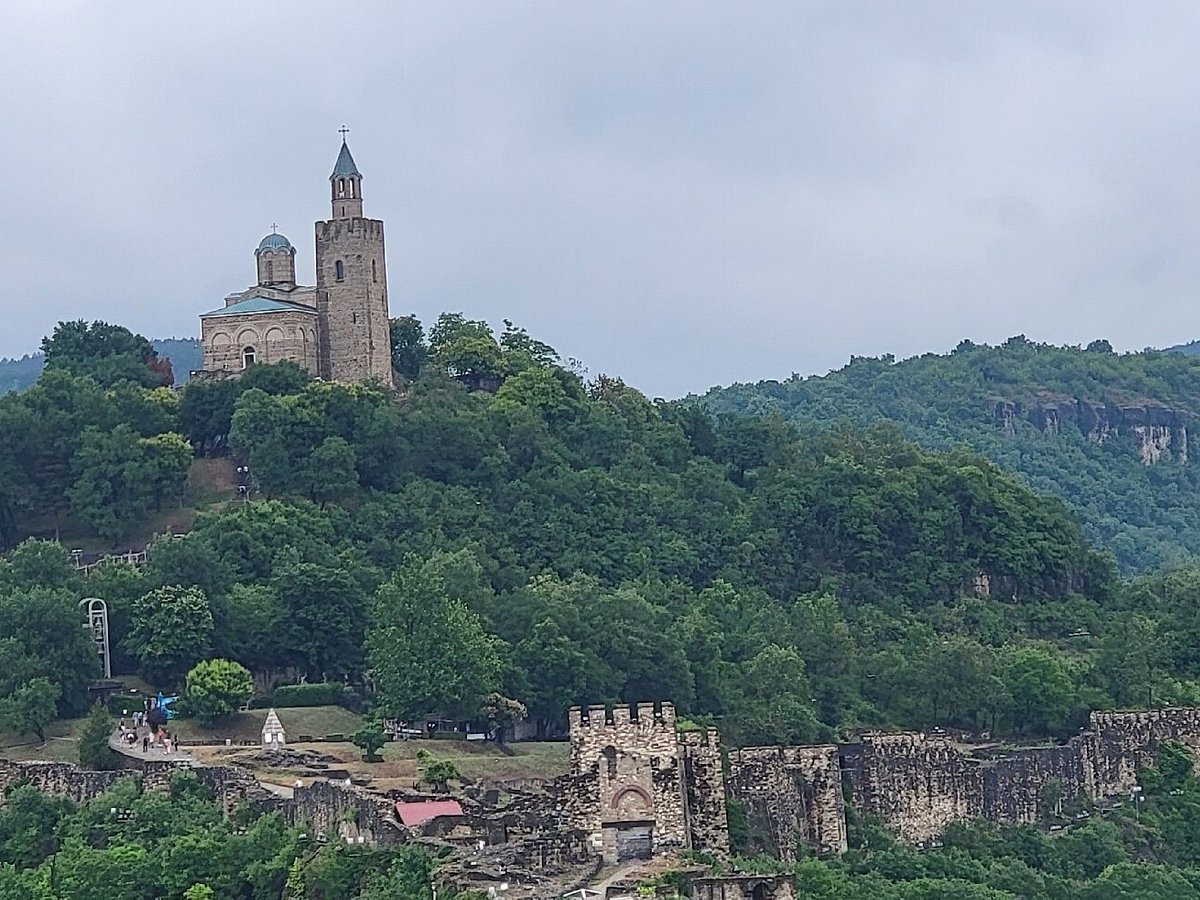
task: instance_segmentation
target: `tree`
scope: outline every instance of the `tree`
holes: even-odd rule
[[[495,735],[498,743],[504,744],[507,729],[512,727],[525,720],[528,714],[525,705],[518,701],[493,692],[486,697],[479,711],[479,715],[488,722],[492,731]]]
[[[192,886],[185,891],[183,896],[183,900],[215,900],[216,896],[212,888],[205,884],[199,883]]]
[[[149,340],[122,327],[98,321],[89,324],[82,320],[59,323],[52,334],[42,341],[46,370],[63,370],[77,377],[90,377],[103,386],[110,386],[120,381],[132,381],[147,387],[169,386],[174,380],[169,364],[163,365]]]
[[[732,706],[733,714],[731,723],[740,742],[747,745],[790,744],[814,743],[822,736],[822,727],[817,718],[804,663],[794,649],[769,645],[741,666],[735,689],[738,700]]]
[[[449,791],[449,782],[461,778],[460,773],[452,760],[437,757],[425,750],[420,750],[417,757],[420,773],[420,782],[432,786],[436,792],[445,793]]]
[[[213,616],[208,600],[198,588],[167,586],[149,592],[134,603],[130,621],[130,631],[124,642],[126,651],[140,662],[144,674],[152,683],[177,684],[188,670],[208,654],[213,636]]]
[[[36,677],[0,700],[0,722],[20,734],[35,734],[42,744],[46,743],[45,727],[57,717],[56,705],[61,693],[60,687],[45,677]]]
[[[160,508],[165,497],[181,497],[191,459],[191,448],[180,435],[169,433],[143,439],[129,425],[121,424],[107,432],[94,428],[87,429],[71,463],[74,482],[68,493],[73,511],[92,526],[100,535],[115,543],[127,535],[142,521],[152,508]]]
[[[428,347],[425,342],[422,324],[414,315],[390,319],[391,355],[393,367],[398,374],[409,380],[416,379],[428,356]]]
[[[204,724],[210,725],[237,712],[250,698],[253,692],[253,680],[249,671],[242,665],[226,659],[212,659],[199,662],[187,673],[184,694],[188,710]]]
[[[439,558],[423,561],[413,558],[379,589],[373,600],[367,646],[381,710],[388,716],[409,719],[435,711],[454,716],[468,717],[478,709],[481,699],[496,686],[500,665],[495,639],[487,633],[482,620],[451,592],[446,572],[438,568]]]
[[[189,468],[193,458],[192,448],[180,434],[168,432],[144,438],[140,442],[142,455],[134,474],[149,496],[155,510],[162,510],[164,500],[170,500],[177,503],[181,502]]]
[[[1014,723],[1019,731],[1030,731],[1037,734],[1045,734],[1052,730],[1061,729],[1074,704],[1075,688],[1066,666],[1050,651],[1035,647],[1026,647],[1011,652],[1004,663],[1001,677],[1012,699]]]
[[[55,685],[60,713],[83,713],[88,709],[87,687],[99,671],[98,657],[89,635],[81,626],[81,617],[75,593],[65,588],[57,591],[42,589],[0,591],[0,698],[9,695],[40,675]]]
[[[383,757],[377,753],[386,742],[386,736],[382,726],[377,720],[366,724],[351,736],[351,742],[363,750],[363,757],[365,762],[381,762]]]
[[[1134,614],[1121,622],[1115,622],[1103,642],[1096,669],[1103,680],[1103,685],[1116,703],[1123,706],[1154,706],[1153,690],[1161,662],[1166,654],[1158,623],[1146,616]]]
[[[478,320],[467,320],[461,313],[442,313],[430,333],[429,352],[432,362],[449,375],[471,379],[499,379],[503,373],[503,352],[490,327],[486,322]]]
[[[109,744],[109,739],[113,731],[112,718],[101,704],[97,703],[92,708],[86,719],[77,739],[77,749],[80,766],[85,769],[102,771],[114,768],[116,762]]]
[[[288,663],[303,672],[312,680],[338,679],[361,672],[366,611],[366,596],[363,588],[355,579],[349,566],[344,563],[335,566],[302,562],[279,567],[270,582],[283,610],[277,624],[276,635]]]
[[[303,463],[298,474],[298,486],[307,498],[323,506],[330,502],[343,500],[355,492],[359,484],[355,452],[349,443],[341,437],[333,436],[325,439],[317,446]]]

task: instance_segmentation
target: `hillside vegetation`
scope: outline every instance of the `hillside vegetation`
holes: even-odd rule
[[[391,338],[401,389],[316,382],[294,364],[254,366],[238,379],[167,389],[168,372],[150,343],[115,325],[64,323],[47,342],[47,367],[33,387],[0,398],[0,593],[0,730],[41,740],[60,733],[53,718],[81,716],[98,665],[76,605],[86,595],[109,601],[115,671],[182,694],[178,708],[222,691],[218,670],[227,677],[225,729],[247,728],[234,713],[253,688],[305,681],[287,690],[363,706],[367,719],[440,717],[497,726],[527,713],[541,736],[560,734],[566,708],[581,703],[671,700],[691,723],[717,722],[727,745],[815,743],[850,737],[863,728],[963,728],[1007,742],[1073,734],[1093,708],[1200,704],[1200,571],[1184,568],[1123,581],[1109,553],[1091,547],[1071,510],[966,446],[962,435],[989,435],[982,450],[1040,446],[1015,458],[1057,461],[1059,478],[1103,476],[1102,461],[1134,477],[1191,477],[1172,442],[1182,418],[1145,418],[1150,396],[1185,416],[1195,373],[1188,358],[1067,351],[1018,343],[911,361],[861,360],[830,377],[712,395],[712,405],[770,416],[713,414],[694,403],[653,402],[612,376],[585,382],[547,346],[508,323],[503,331],[447,313],[428,332],[414,318],[394,320]],[[1031,829],[952,828],[941,853],[917,854],[866,823],[855,823],[854,851],[838,862],[802,861],[794,871],[807,896],[1110,897],[1149,878],[1174,897],[1194,883],[1197,784],[1183,766],[1147,779],[1146,809],[1052,839]],[[0,815],[0,895],[38,896],[61,845],[63,873],[91,885],[85,866],[110,860],[70,836],[107,807],[79,808],[24,793]],[[249,467],[250,501],[201,504],[188,535],[158,539],[142,567],[110,562],[84,578],[60,543],[35,538],[56,517],[118,548],[182,500],[189,471]],[[278,896],[280,873],[295,871],[290,832],[269,820],[251,830],[268,845],[263,891],[228,896]],[[153,885],[159,848],[192,829],[175,821],[160,842],[125,846]],[[185,870],[189,880],[241,877],[241,863]],[[27,847],[27,809],[61,842]],[[1149,437],[1125,427],[1139,421],[1166,429]],[[213,846],[241,840],[212,827]],[[1158,449],[1158,465],[1141,465],[1146,446]],[[136,818],[149,800],[128,796]]]
[[[892,357],[852,359],[849,365],[827,375],[715,388],[701,399],[711,414],[777,415],[802,430],[844,422],[861,426],[892,422],[909,438],[928,448],[945,449],[962,446],[983,455],[1040,492],[1061,496],[1078,514],[1088,539],[1112,551],[1123,571],[1133,573],[1194,560],[1200,552],[1200,463],[1185,451],[1190,428],[1200,414],[1200,357],[1174,352],[1113,353],[1105,341],[1094,342],[1085,349],[1037,344],[1016,336],[997,348],[964,342],[950,355],[929,354],[897,363]]]
[[[779,420],[708,415],[691,404],[653,403],[614,377],[583,383],[550,348],[511,325],[497,336],[485,324],[446,314],[426,335],[416,320],[396,320],[393,345],[403,391],[313,381],[295,365],[257,366],[235,381],[192,383],[179,394],[163,390],[153,349],[114,326],[65,324],[49,341],[51,363],[35,387],[0,399],[0,428],[21,438],[0,447],[0,520],[10,547],[26,539],[32,515],[55,505],[115,541],[179,497],[192,454],[233,454],[252,471],[253,502],[212,506],[199,513],[187,538],[156,543],[146,567],[108,566],[82,581],[58,545],[25,541],[0,569],[0,627],[12,636],[13,676],[0,690],[29,705],[21,685],[41,676],[62,713],[78,712],[77,682],[89,676],[87,657],[49,656],[36,634],[56,621],[76,635],[74,606],[85,590],[111,603],[117,668],[170,688],[204,658],[235,659],[263,682],[298,679],[358,682],[369,668],[375,712],[392,717],[473,717],[495,692],[521,702],[544,735],[558,728],[572,703],[672,699],[686,716],[718,721],[731,743],[811,742],[851,734],[856,728],[955,726],[1017,736],[1066,733],[1097,707],[1192,702],[1199,697],[1189,572],[1122,586],[1108,556],[1089,547],[1071,513],[968,450],[925,451],[889,427],[792,430]],[[35,597],[47,625],[17,627]]]

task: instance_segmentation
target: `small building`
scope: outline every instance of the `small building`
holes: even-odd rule
[[[261,733],[263,748],[278,748],[286,745],[286,736],[284,728],[274,708],[268,711]]]
[[[439,801],[396,801],[395,806],[396,815],[405,827],[414,828],[441,816],[463,816],[463,809],[457,800],[441,800]]]

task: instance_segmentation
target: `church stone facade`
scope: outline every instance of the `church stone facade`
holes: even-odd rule
[[[362,177],[344,140],[330,180],[332,218],[315,223],[316,286],[297,285],[295,271],[295,249],[285,236],[274,232],[263,238],[255,252],[257,284],[227,297],[223,307],[200,315],[204,366],[201,377],[233,377],[254,364],[292,361],[321,378],[346,382],[374,382],[393,386],[383,222],[363,216]]]

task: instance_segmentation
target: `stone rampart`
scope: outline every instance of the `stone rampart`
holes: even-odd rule
[[[1161,743],[1175,742],[1188,746],[1200,759],[1200,709],[1165,709],[1149,711],[1092,713],[1089,729],[1062,745],[1023,748],[985,753],[941,739],[918,734],[868,734],[859,745],[846,745],[841,750],[842,769],[851,788],[850,802],[861,812],[880,816],[908,839],[920,841],[937,836],[950,822],[984,819],[992,822],[1017,824],[1038,821],[1052,793],[1065,799],[1084,798],[1096,800],[1125,793],[1135,785],[1138,774],[1152,762]]]
[[[3,802],[4,791],[15,784],[28,783],[44,793],[68,798],[77,803],[88,802],[106,792],[123,779],[135,777],[145,791],[164,792],[169,790],[171,774],[183,771],[190,772],[209,789],[228,814],[244,803],[263,809],[275,809],[283,806],[283,800],[260,785],[250,772],[230,766],[192,767],[168,761],[140,761],[120,756],[126,767],[112,771],[89,771],[72,764],[33,762],[17,762],[0,759],[0,806]]]
[[[85,771],[76,766],[62,763],[18,762],[0,759],[0,805],[4,805],[6,789],[20,783],[27,783],[44,793],[67,798],[77,803],[87,802],[110,789],[122,779],[130,777],[132,773],[127,771]]]
[[[768,849],[782,860],[793,860],[800,843],[815,848],[820,852],[839,853],[846,849],[845,814],[838,749],[832,745],[809,747],[762,747],[734,750],[729,753],[728,795],[744,807],[751,832],[770,843]]]
[[[407,838],[406,830],[396,821],[392,805],[387,797],[352,786],[345,786],[320,779],[305,787],[296,787],[292,801],[287,807],[290,820],[294,822],[308,822],[318,834],[335,833],[339,839],[373,845],[403,843]]]
[[[691,881],[689,892],[690,900],[791,900],[795,897],[791,877],[787,875],[733,875],[697,878]]]
[[[728,853],[729,843],[726,803],[726,791],[719,735],[715,729],[684,732],[680,737],[684,768],[685,802],[689,846],[696,849]]]

